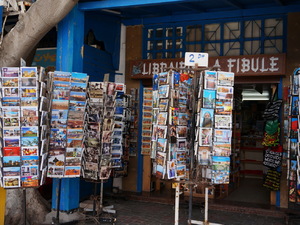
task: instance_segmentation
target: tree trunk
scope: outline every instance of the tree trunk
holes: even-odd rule
[[[19,20],[11,31],[5,35],[2,43],[0,47],[0,67],[19,66],[20,64],[20,58],[26,59],[27,57],[43,37],[69,13],[78,2],[78,0],[37,0],[29,9],[27,12],[19,15]],[[44,221],[46,215],[50,210],[46,205],[37,189],[30,188],[26,189],[27,199],[26,203],[27,219],[31,225],[40,224]],[[12,190],[7,190],[6,210],[5,219],[5,224],[10,225],[14,225],[25,224],[23,220],[24,216],[23,201],[23,194],[22,189],[14,189]]]
[[[20,58],[26,58],[31,51],[42,38],[69,13],[78,2],[78,0],[39,0],[32,4],[32,5],[27,12],[19,15],[19,20],[15,26],[4,38],[1,46],[0,47],[0,67],[13,66],[18,66],[20,63]]]

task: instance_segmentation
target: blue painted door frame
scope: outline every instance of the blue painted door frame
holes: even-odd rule
[[[58,24],[57,56],[56,65],[56,70],[60,71],[75,72],[82,72],[83,65],[83,61],[81,53],[81,49],[83,45],[84,41],[84,12],[80,11],[76,5],[73,10]],[[80,178],[62,178],[61,181],[60,196],[59,209],[62,211],[70,211],[79,208],[79,197],[80,195],[79,190]],[[57,209],[58,194],[59,186],[59,178],[53,178],[52,205],[52,209]]]

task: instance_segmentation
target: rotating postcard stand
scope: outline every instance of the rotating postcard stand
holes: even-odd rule
[[[44,75],[45,73],[44,68],[30,67],[3,67],[1,70],[1,132],[0,171],[0,187],[7,189],[22,189],[23,193],[23,206],[24,224],[26,224],[26,188],[38,188],[44,183],[46,175],[46,165],[44,160],[47,153],[42,144],[46,140],[47,132],[49,126],[48,121],[42,118],[48,116],[48,94],[45,87],[47,82]]]
[[[85,141],[85,149],[83,153],[83,160],[82,177],[87,181],[95,183],[94,196],[92,197],[93,201],[93,210],[92,217],[87,217],[87,219],[92,219],[98,224],[101,222],[117,222],[115,217],[116,211],[113,206],[103,206],[103,190],[104,182],[110,178],[113,169],[121,167],[122,163],[123,147],[122,142],[124,125],[125,101],[125,85],[120,83],[106,82],[89,82],[88,94],[87,113],[88,114],[86,123],[87,127],[86,131],[87,137]],[[100,193],[98,197],[96,191],[97,183],[100,183]]]
[[[80,177],[82,152],[83,152],[84,130],[84,123],[86,104],[86,91],[88,79],[88,74],[71,72],[53,71],[48,73],[48,83],[47,90],[51,90],[50,105],[50,133],[48,136],[48,140],[43,143],[44,148],[49,148],[47,157],[48,161],[48,165],[47,176],[53,178],[57,178],[58,183],[56,187],[56,209],[57,211],[56,218],[52,217],[53,224],[60,224],[59,217],[61,194],[61,183],[63,178],[71,178]]]
[[[208,203],[209,193],[214,191],[214,185],[209,174],[211,170],[208,157],[212,157],[208,154],[205,159],[201,155],[200,157],[199,149],[205,146],[206,153],[211,153],[210,147],[213,141],[213,133],[212,131],[214,126],[213,122],[214,122],[213,116],[215,111],[215,104],[207,100],[207,96],[203,96],[204,86],[203,80],[204,82],[205,77],[204,73],[218,74],[210,69],[214,69],[218,70],[220,68],[198,68],[197,64],[195,64],[194,74],[193,81],[193,103],[191,127],[191,136],[194,137],[191,141],[191,146],[193,150],[191,156],[191,172],[190,179],[185,183],[188,185],[189,193],[189,205],[188,224],[210,224],[217,225],[217,223],[212,223],[208,221]],[[205,191],[204,195],[205,199],[204,203],[204,221],[196,220],[192,220],[193,202],[193,189],[198,186],[204,187]],[[203,206],[200,204],[201,215],[203,211]],[[207,129],[207,135],[203,135],[204,133],[204,129]],[[210,98],[215,99],[212,95]],[[205,103],[210,102],[210,105]],[[207,88],[206,84],[204,88]],[[206,116],[209,114],[211,116]],[[201,108],[206,107],[208,108]]]
[[[200,73],[195,73],[193,81],[193,88],[194,98],[192,122],[192,141],[191,146],[194,150],[191,159],[191,176],[188,182],[189,186],[189,213],[188,224],[217,224],[208,222],[208,202],[209,192],[213,192],[215,184],[229,184],[230,159],[231,151],[232,121],[233,95],[234,73],[219,71],[219,68],[204,69],[199,68]],[[205,200],[204,211],[205,209],[204,221],[192,220],[192,209],[193,187],[202,186],[205,188]],[[196,56],[203,53],[186,53],[186,60],[191,59],[191,55]],[[210,69],[215,69],[218,71],[213,71]],[[199,66],[195,64],[196,69]]]

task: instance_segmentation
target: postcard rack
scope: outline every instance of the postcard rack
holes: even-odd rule
[[[197,224],[207,224],[208,195],[214,192],[214,185],[229,184],[230,162],[231,149],[232,123],[233,93],[234,73],[218,71],[196,68],[191,76],[192,77],[191,88],[190,108],[191,118],[189,126],[190,132],[189,147],[193,150],[189,152],[190,156],[189,168],[190,174],[188,178],[181,181],[177,180],[179,183],[184,182],[189,190],[189,218],[187,222]],[[191,219],[192,209],[193,186],[199,186],[205,189],[205,219],[204,223],[197,221]],[[178,203],[179,197],[179,185],[176,185],[175,210],[177,211],[179,207]],[[178,224],[178,213],[175,212],[175,224]],[[166,171],[169,171],[168,166]]]
[[[287,143],[288,141],[287,164],[287,172],[288,188],[289,190],[288,194],[289,208],[299,209],[300,197],[299,192],[300,194],[300,175],[299,177],[300,169],[300,158],[299,141],[300,137],[299,132],[299,95],[300,91],[299,90],[300,68],[295,68],[291,77],[290,94],[289,98],[288,123],[289,123],[288,138]]]

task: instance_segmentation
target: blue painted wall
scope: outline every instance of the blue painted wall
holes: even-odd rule
[[[109,81],[114,81],[115,71],[119,69],[120,43],[121,22],[120,18],[114,16],[106,15],[102,15],[98,13],[92,12],[85,12],[85,22],[84,35],[86,36],[90,29],[93,30],[96,40],[104,43],[105,50],[101,50],[85,45],[84,56],[84,62],[83,71],[90,75],[90,81],[102,81],[105,73],[109,73],[110,75]]]

